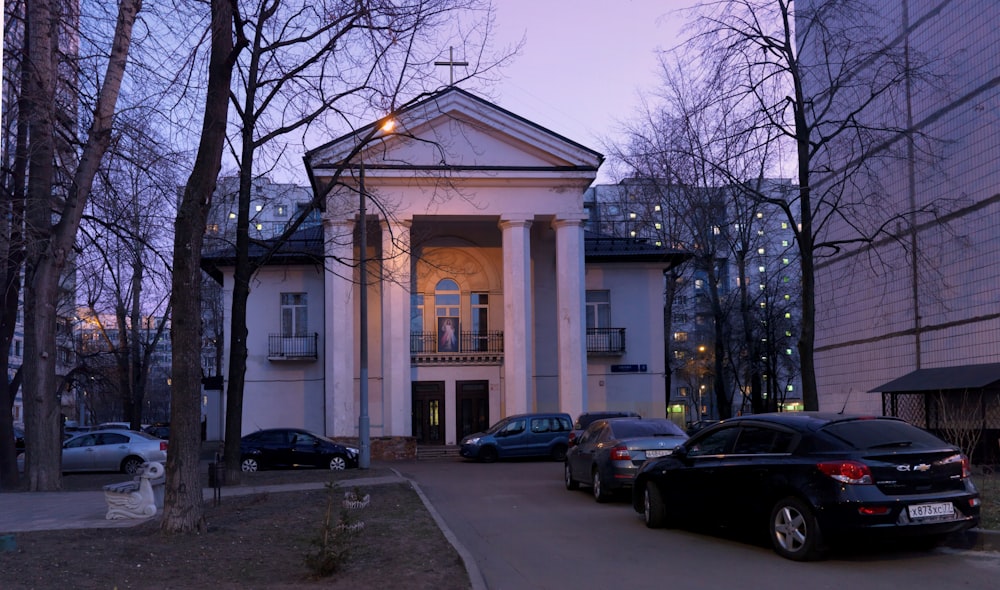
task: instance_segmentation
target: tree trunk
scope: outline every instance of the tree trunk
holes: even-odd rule
[[[175,223],[174,263],[171,302],[173,331],[172,368],[171,441],[167,461],[167,476],[162,530],[169,532],[205,531],[199,466],[201,442],[201,295],[201,250],[208,211],[221,166],[221,158],[225,143],[230,86],[236,51],[233,39],[233,4],[228,0],[211,0],[211,46],[208,83],[202,131],[196,161],[186,185]]]
[[[51,206],[55,148],[53,103],[55,95],[54,57],[57,44],[56,27],[53,22],[53,8],[48,0],[38,0],[28,5],[26,23],[28,37],[25,65],[28,71],[22,97],[29,107],[26,112],[31,146],[26,210],[27,250],[25,274],[25,307],[24,394],[26,445],[26,473],[31,491],[55,491],[61,488],[61,453],[58,417],[60,405],[54,395],[55,369],[55,282],[50,279],[51,272],[42,267],[47,256],[46,248],[51,238]]]

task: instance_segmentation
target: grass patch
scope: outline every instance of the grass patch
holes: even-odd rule
[[[371,499],[363,514],[366,527],[352,538],[348,560],[329,577],[318,577],[305,562],[324,523],[331,502],[329,489],[301,492],[263,493],[224,498],[220,505],[205,504],[207,534],[167,535],[159,531],[159,519],[130,528],[48,531],[16,533],[17,550],[0,554],[4,590],[28,588],[174,589],[313,588],[380,590],[404,584],[407,589],[467,590],[471,585],[460,557],[441,532],[409,483],[364,486]]]
[[[981,496],[981,519],[980,528],[986,530],[1000,530],[1000,473],[994,468],[983,468],[979,474],[973,476],[973,480]]]

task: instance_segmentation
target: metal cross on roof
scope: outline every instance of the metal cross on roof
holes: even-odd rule
[[[455,62],[453,54],[453,47],[449,47],[449,61],[438,61],[434,62],[434,66],[449,66],[450,78],[449,86],[454,85],[454,66],[467,66],[469,65],[467,61],[461,61]]]

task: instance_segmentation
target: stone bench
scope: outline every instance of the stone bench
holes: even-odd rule
[[[151,480],[162,478],[165,472],[162,464],[157,462],[143,463],[141,474],[132,481],[110,484],[103,486],[106,502],[109,508],[105,518],[109,520],[135,518],[148,518],[154,516],[157,511],[157,503]]]

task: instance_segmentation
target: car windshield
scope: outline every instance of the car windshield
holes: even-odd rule
[[[898,447],[904,446],[918,448],[939,448],[946,445],[942,440],[923,430],[902,421],[877,419],[842,421],[825,426],[824,430],[858,449],[864,449]]]
[[[679,427],[673,423],[668,421],[652,420],[616,420],[611,423],[612,429],[616,438],[631,438],[661,436],[680,436],[686,438],[686,434]]]
[[[489,429],[484,432],[487,434],[495,434],[505,427],[508,422],[507,418],[492,425]]]

